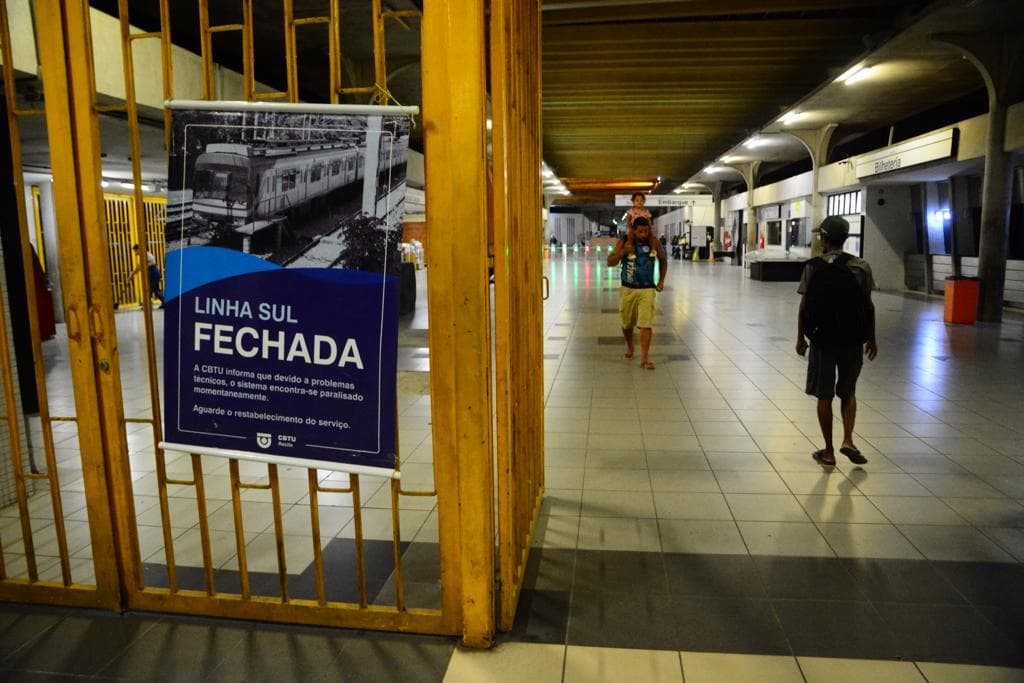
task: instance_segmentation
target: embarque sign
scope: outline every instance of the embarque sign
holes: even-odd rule
[[[351,471],[394,469],[396,456],[396,401],[399,244],[410,117],[416,109],[172,101],[173,122],[169,182],[164,330],[165,449]]]

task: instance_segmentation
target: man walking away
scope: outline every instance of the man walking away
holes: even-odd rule
[[[806,393],[817,397],[817,416],[826,447],[811,456],[822,465],[834,466],[832,398],[839,395],[844,435],[839,451],[855,464],[865,464],[867,460],[853,442],[856,411],[855,387],[863,362],[863,354],[873,361],[877,354],[875,331],[875,312],[871,297],[874,282],[870,266],[866,261],[843,252],[842,246],[849,233],[849,224],[842,217],[832,216],[825,219],[818,229],[823,248],[822,256],[809,260],[804,268],[798,290],[802,297],[799,311],[796,350],[799,355],[806,354],[810,340]]]
[[[607,259],[608,266],[613,267],[621,263],[620,312],[624,336],[627,346],[626,359],[632,359],[634,352],[633,327],[639,327],[641,332],[641,368],[654,370],[655,366],[649,359],[649,351],[652,335],[652,324],[654,312],[655,293],[663,290],[667,267],[667,259],[661,243],[651,235],[649,222],[646,217],[638,216],[633,220],[632,229],[625,239],[620,239]],[[658,283],[654,283],[654,263],[656,259],[659,264]]]

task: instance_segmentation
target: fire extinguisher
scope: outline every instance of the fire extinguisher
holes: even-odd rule
[[[759,238],[759,248],[764,250],[765,246],[765,235],[762,233]]]

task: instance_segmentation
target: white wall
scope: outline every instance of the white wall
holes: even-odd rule
[[[754,193],[754,207],[786,202],[792,199],[802,197],[808,197],[812,194],[813,178],[813,171],[810,171],[785,179],[776,183],[755,188]]]
[[[59,255],[53,192],[53,183],[50,175],[35,173],[24,173],[24,200],[26,208],[27,232],[31,243],[39,250],[36,238],[35,217],[31,190],[32,186],[39,186],[40,222],[43,235],[45,263],[47,268],[46,273],[53,290],[54,310],[56,322],[63,322],[64,309],[59,264]]]
[[[865,214],[863,248],[864,257],[870,264],[878,288],[884,290],[904,290],[904,253],[916,249],[915,229],[911,213],[910,189],[909,185],[888,185],[884,186],[869,186],[864,189],[864,208]]]

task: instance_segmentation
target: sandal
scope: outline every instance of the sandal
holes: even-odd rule
[[[840,452],[848,458],[852,463],[860,465],[868,462],[867,458],[857,449],[853,447],[844,447],[846,446],[840,448]]]
[[[649,361],[642,361],[640,365],[641,368],[645,369],[652,370],[656,367],[654,363]]]
[[[834,455],[828,454],[826,450],[822,449],[817,451],[812,454],[812,458],[821,465],[828,466],[836,466],[836,461]]]

